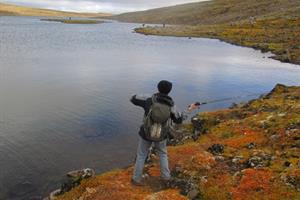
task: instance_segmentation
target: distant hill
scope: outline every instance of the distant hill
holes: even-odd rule
[[[67,12],[60,11],[45,9],[41,9],[28,7],[12,5],[10,4],[6,4],[0,3],[0,16],[37,16],[56,17],[96,17],[109,16],[109,14],[101,13],[85,13]]]
[[[163,26],[159,25],[153,26],[144,26],[135,29],[136,32],[148,35],[173,36],[186,37],[200,37],[220,39],[229,43],[255,48],[265,52],[269,51],[276,55],[271,57],[284,62],[300,64],[300,0],[214,0],[204,2],[192,3],[138,12],[128,13],[108,17],[113,19],[125,22],[131,22],[147,24],[169,24],[177,26]]]
[[[155,9],[144,11],[128,13],[112,16],[113,19],[126,22],[149,23],[157,24],[158,23],[193,25],[202,25],[219,24],[238,21],[247,19],[252,16],[257,17],[266,17],[279,15],[292,14],[296,15],[299,11],[300,5],[300,0],[213,0],[211,1],[192,3],[168,7]]]

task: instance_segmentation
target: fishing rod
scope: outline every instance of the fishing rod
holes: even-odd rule
[[[243,95],[231,97],[219,99],[212,100],[208,101],[200,102],[195,102],[194,105],[196,106],[205,105],[209,104],[222,102],[238,99],[254,96],[266,95],[265,94],[267,93],[252,93],[254,94]]]

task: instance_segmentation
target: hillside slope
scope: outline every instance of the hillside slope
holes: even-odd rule
[[[75,199],[88,200],[172,200],[185,200],[189,199],[200,200],[278,200],[295,200],[300,199],[300,87],[287,87],[283,85],[277,85],[269,94],[243,105],[238,105],[229,109],[199,114],[193,118],[195,123],[186,125],[181,130],[184,135],[177,145],[168,148],[170,166],[173,178],[167,186],[160,182],[158,158],[154,156],[152,161],[147,166],[145,172],[149,175],[146,187],[138,187],[131,185],[132,168],[117,170],[82,181],[81,185],[57,198],[59,200],[71,200]],[[201,135],[195,142],[191,138],[196,133]]]
[[[212,1],[193,3],[161,8],[138,12],[126,13],[119,15],[113,16],[113,18],[120,21],[129,22],[147,23],[162,24],[162,23],[169,24],[200,25],[213,24],[219,24],[238,21],[247,19],[251,16],[258,17],[279,16],[289,13],[295,12],[295,9],[300,7],[300,0],[212,0]]]
[[[58,11],[54,10],[42,9],[27,7],[0,3],[0,16],[37,16],[56,17],[96,17],[109,16],[109,14],[101,13],[84,13],[68,12]]]
[[[187,4],[164,8],[132,13],[127,13],[115,16],[113,18],[120,21],[145,23],[166,24],[171,24],[174,26],[150,26],[137,28],[136,32],[148,35],[178,36],[185,37],[204,37],[218,39],[234,44],[260,49],[264,52],[270,51],[275,54],[272,58],[285,62],[300,64],[300,0],[212,0],[212,1]]]

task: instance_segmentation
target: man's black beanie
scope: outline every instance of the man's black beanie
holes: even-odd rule
[[[172,83],[168,81],[164,80],[163,80],[159,82],[157,86],[159,92],[165,94],[167,94],[171,91],[172,87]]]

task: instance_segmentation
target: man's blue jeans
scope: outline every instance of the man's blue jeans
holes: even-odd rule
[[[139,182],[141,181],[142,177],[143,170],[146,158],[147,158],[148,153],[151,146],[152,142],[148,141],[145,140],[140,137],[137,152],[137,156],[134,170],[133,179],[134,181]],[[160,142],[153,142],[155,147],[155,150],[159,153],[160,161],[160,168],[161,178],[165,179],[166,180],[170,179],[170,172],[168,164],[167,145],[166,146],[167,140],[164,140]]]

